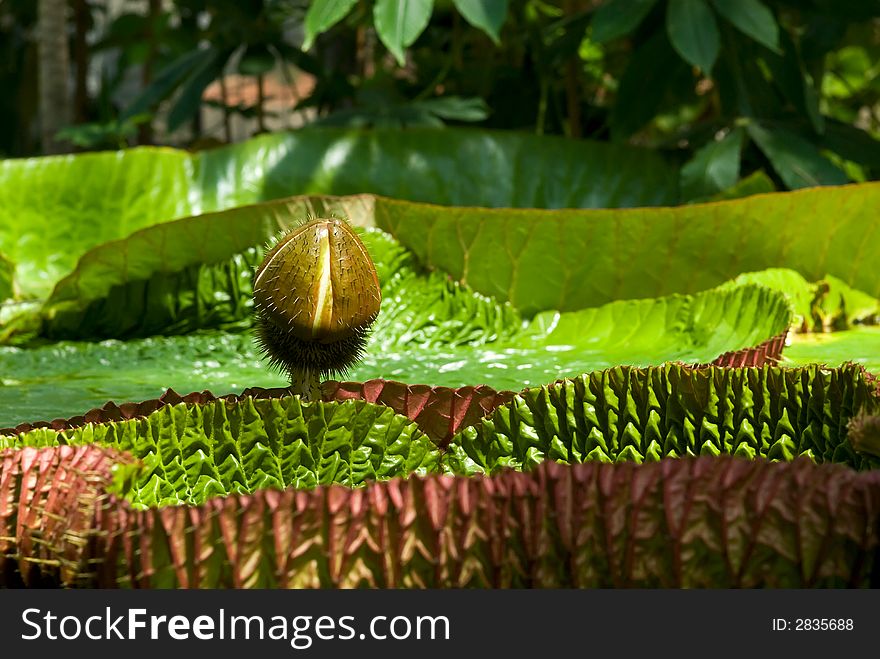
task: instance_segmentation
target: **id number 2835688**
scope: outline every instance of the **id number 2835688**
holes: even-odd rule
[[[854,622],[852,618],[796,618],[792,619],[774,618],[772,621],[772,631],[850,631],[854,629]]]

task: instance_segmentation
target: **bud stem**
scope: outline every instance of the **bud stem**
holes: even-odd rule
[[[296,369],[291,371],[291,384],[290,388],[293,395],[300,395],[304,401],[321,400],[321,388],[318,372],[310,369]]]

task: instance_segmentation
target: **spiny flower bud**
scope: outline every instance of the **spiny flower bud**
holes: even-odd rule
[[[255,274],[254,289],[258,339],[271,364],[288,372],[293,384],[314,375],[327,376],[345,371],[359,359],[365,345],[367,333],[379,312],[381,295],[375,267],[363,243],[345,221],[334,219],[315,219],[289,232],[267,254]]]

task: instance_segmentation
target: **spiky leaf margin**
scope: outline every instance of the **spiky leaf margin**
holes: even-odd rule
[[[873,456],[857,452],[847,438],[847,423],[857,412],[870,412],[880,407],[873,385],[866,378],[863,369],[852,365],[834,370],[815,366],[800,369],[760,368],[733,369],[721,368],[693,369],[679,364],[641,369],[621,366],[525,391],[474,426],[464,430],[452,440],[443,463],[456,474],[494,473],[506,467],[529,469],[548,459],[564,463],[633,461],[638,463],[670,457],[729,454],[749,458],[764,457],[777,460],[792,460],[801,455],[819,462],[843,463],[860,469],[880,465]]]
[[[163,405],[144,418],[85,425],[64,430],[37,428],[20,435],[0,437],[0,447],[11,448],[93,444],[129,452],[144,464],[129,497],[140,506],[161,506],[179,503],[200,503],[209,498],[234,493],[243,494],[266,488],[309,488],[334,482],[356,487],[368,481],[438,471],[440,451],[408,418],[395,414],[391,408],[358,401],[304,403],[299,397],[256,399],[248,396],[232,401],[216,399],[201,405]]]
[[[723,457],[700,457],[637,465],[633,463],[565,465],[546,463],[528,474],[506,471],[493,477],[432,476],[370,484],[367,488],[321,487],[308,492],[263,490],[251,495],[216,498],[198,507],[174,507],[136,511],[126,502],[110,497],[90,499],[90,516],[76,517],[69,530],[91,541],[77,545],[71,564],[83,566],[80,572],[54,575],[55,583],[108,587],[467,587],[875,587],[880,525],[880,472],[857,472],[838,465],[816,465],[807,460],[784,463]],[[14,585],[16,565],[1,555],[0,585]],[[49,448],[42,477],[50,481],[60,462]],[[14,553],[27,535],[12,531]],[[66,517],[70,511],[57,507],[52,513]],[[97,446],[83,450],[104,454]]]

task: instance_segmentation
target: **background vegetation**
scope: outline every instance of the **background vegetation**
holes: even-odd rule
[[[156,143],[196,148],[242,139],[256,133],[308,124],[363,126],[468,124],[646,146],[660,150],[682,166],[682,200],[705,198],[745,180],[749,191],[877,179],[880,174],[880,12],[874,0],[414,0],[39,0],[0,1],[0,87],[0,155],[11,156]]]

